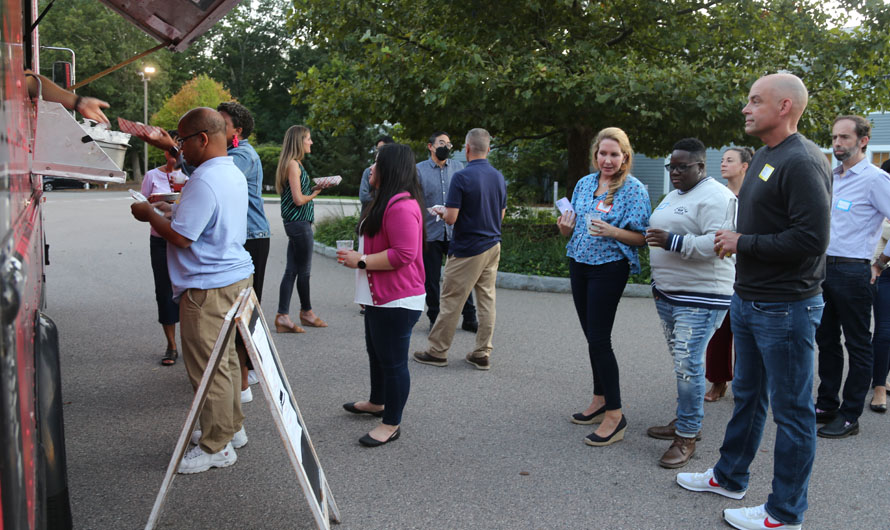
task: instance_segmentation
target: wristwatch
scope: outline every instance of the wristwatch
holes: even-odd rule
[[[872,264],[877,267],[882,271],[886,270],[890,264],[890,262],[883,262],[879,259],[875,259]]]
[[[168,151],[172,158],[178,158],[179,154],[179,150],[177,146],[172,146]]]
[[[367,256],[363,254],[357,264],[358,269],[366,269],[367,266],[366,261]]]

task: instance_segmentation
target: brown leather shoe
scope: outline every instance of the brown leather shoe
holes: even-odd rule
[[[659,465],[664,468],[675,469],[687,465],[694,454],[696,442],[695,438],[688,438],[675,436],[669,449],[664,453],[659,461]]]
[[[676,437],[675,426],[677,419],[675,418],[667,426],[654,426],[647,429],[647,435],[653,438],[667,440],[672,440]],[[696,435],[696,440],[701,441],[701,432],[699,431]]]

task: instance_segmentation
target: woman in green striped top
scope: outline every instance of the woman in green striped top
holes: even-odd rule
[[[314,212],[313,199],[318,196],[322,188],[318,185],[312,186],[310,179],[301,162],[311,150],[312,142],[309,129],[304,126],[297,125],[289,128],[285,135],[276,174],[276,188],[281,197],[281,213],[288,240],[286,268],[280,284],[278,309],[275,321],[276,332],[302,333],[306,330],[296,325],[289,316],[289,309],[295,281],[301,306],[300,321],[304,326],[319,327],[327,327],[327,324],[315,315],[311,307],[309,282],[314,242],[311,224],[314,220]]]

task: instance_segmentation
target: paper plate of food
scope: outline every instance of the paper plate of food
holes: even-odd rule
[[[179,198],[181,194],[179,193],[157,193],[150,195],[148,200],[153,203],[156,202],[162,202],[175,203]]]
[[[323,188],[327,188],[335,186],[340,184],[342,180],[341,176],[335,175],[336,176],[321,177],[313,179],[313,182]]]

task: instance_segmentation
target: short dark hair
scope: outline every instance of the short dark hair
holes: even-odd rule
[[[254,127],[254,121],[250,112],[245,106],[233,101],[231,102],[224,102],[219,104],[216,110],[219,112],[224,112],[230,116],[234,127],[242,129],[242,138],[248,138],[253,131]]]
[[[387,135],[380,135],[374,143],[375,147],[380,143],[382,142],[385,144],[390,144],[395,143],[394,139],[391,136]]]
[[[438,137],[444,135],[449,137],[450,139],[450,134],[444,131],[435,131],[429,138],[429,144],[433,144]]]
[[[671,150],[680,150],[689,152],[692,159],[701,162],[705,162],[706,158],[706,147],[698,138],[684,138],[674,144]]]
[[[838,117],[834,120],[833,125],[842,120],[849,120],[853,122],[855,131],[857,138],[870,137],[872,127],[870,122],[864,117],[857,115],[843,115]],[[863,153],[867,151],[867,145],[862,147],[862,151]]]

